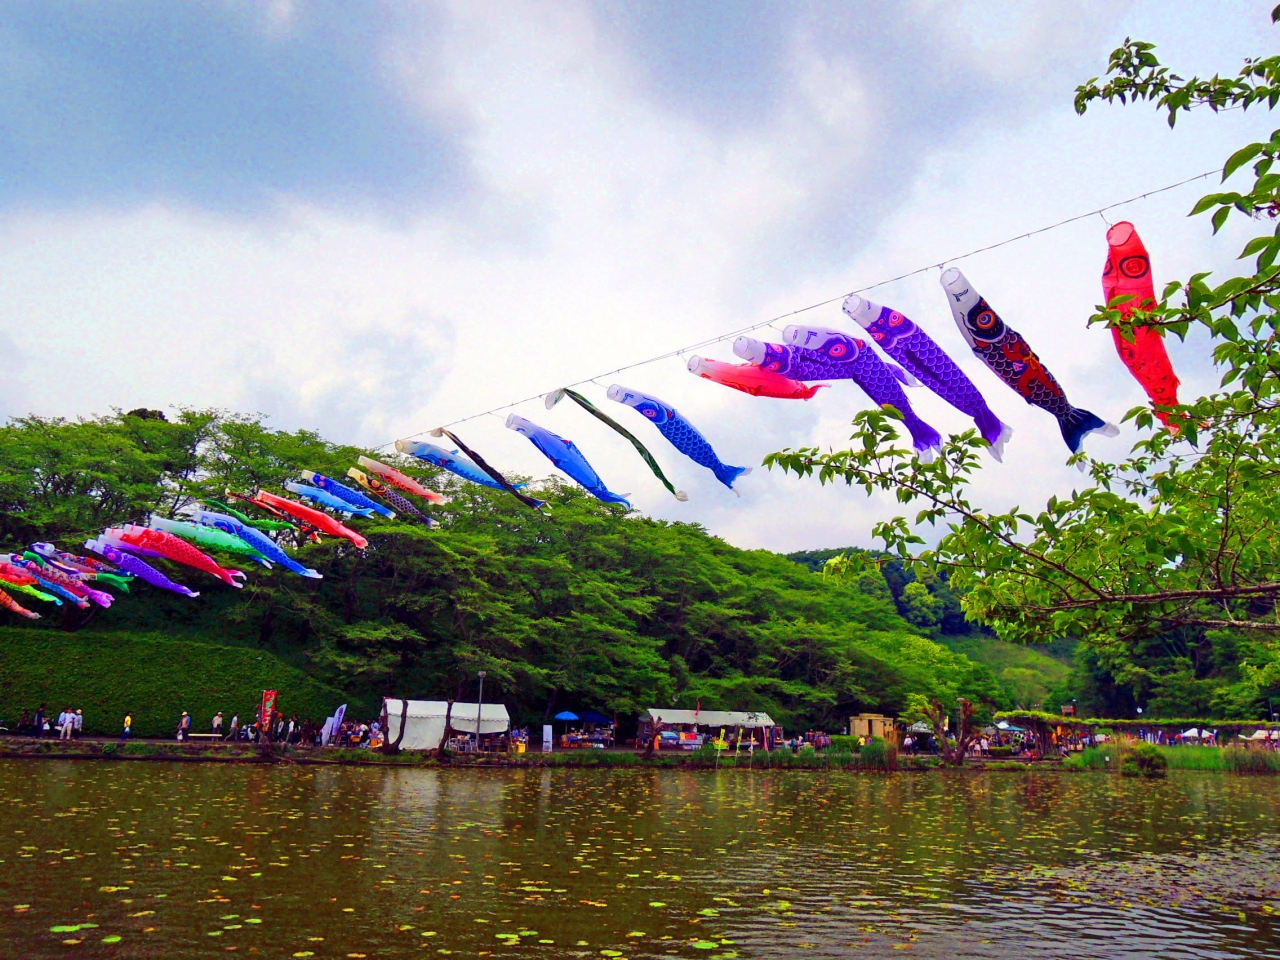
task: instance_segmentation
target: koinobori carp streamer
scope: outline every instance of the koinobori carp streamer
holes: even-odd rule
[[[1126,320],[1134,309],[1150,310],[1156,303],[1150,257],[1133,224],[1124,220],[1111,227],[1107,232],[1108,253],[1101,278],[1106,304],[1110,307],[1117,298],[1128,297],[1127,301],[1114,305]],[[1134,326],[1131,341],[1119,328],[1112,328],[1113,340],[1120,358],[1157,408],[1155,415],[1169,428],[1176,431],[1177,423],[1171,424],[1169,413],[1158,408],[1177,406],[1179,381],[1172,367],[1163,338],[1158,330],[1148,326]]]
[[[843,305],[844,312],[863,327],[878,346],[942,399],[974,419],[981,436],[989,444],[992,457],[1001,462],[1005,444],[1012,434],[1012,428],[1001,422],[989,408],[980,392],[958,366],[918,325],[901,313],[862,298],[855,294],[847,298]]]
[[[1085,436],[1094,431],[1107,436],[1117,436],[1120,429],[1087,410],[1071,405],[1058,381],[1032,350],[1024,338],[1004,322],[958,269],[950,268],[941,275],[940,281],[947,296],[954,319],[960,332],[976,356],[1006,384],[1030,404],[1044,409],[1057,419],[1063,439],[1072,454],[1077,453]]]

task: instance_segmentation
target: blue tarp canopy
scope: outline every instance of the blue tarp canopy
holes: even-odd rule
[[[559,721],[570,722],[579,721],[579,716],[569,711],[563,711],[555,715],[554,720]]]
[[[608,724],[612,725],[613,721],[609,718],[597,712],[588,710],[581,713],[579,718],[582,722],[597,724]]]

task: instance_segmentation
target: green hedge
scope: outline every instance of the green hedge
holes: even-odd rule
[[[214,713],[221,709],[227,727],[234,712],[251,721],[264,689],[277,689],[282,712],[320,722],[344,702],[349,702],[349,715],[369,717],[377,705],[356,701],[336,689],[314,679],[271,654],[244,647],[228,647],[165,639],[156,635],[124,635],[114,632],[59,633],[0,627],[0,721],[13,730],[22,712],[45,704],[54,718],[66,707],[83,709],[85,733],[92,735],[117,735],[125,711],[133,711],[135,736],[173,736],[183,710],[191,712],[194,732],[207,732]]]
[[[1165,728],[1190,728],[1227,729],[1250,728],[1271,729],[1280,728],[1280,724],[1261,720],[1237,719],[1167,718],[1150,717],[1135,719],[1073,718],[1041,711],[1017,710],[997,712],[994,716],[995,722],[1006,721],[1018,725],[1038,722],[1053,726],[1084,727],[1104,729],[1131,730]]]

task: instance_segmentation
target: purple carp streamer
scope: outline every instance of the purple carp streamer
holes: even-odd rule
[[[940,280],[960,332],[975,354],[1007,385],[1032,405],[1042,408],[1057,419],[1063,439],[1072,454],[1077,453],[1085,436],[1096,431],[1106,436],[1118,436],[1119,429],[1087,410],[1075,407],[1067,400],[1065,392],[1054,376],[1042,363],[1022,336],[1001,319],[958,269],[950,268],[943,273]]]
[[[844,312],[861,325],[878,345],[941,398],[974,419],[981,435],[989,444],[992,456],[1002,462],[1004,446],[1012,434],[1012,428],[1002,422],[992,413],[978,390],[950,357],[919,327],[903,314],[852,294],[843,304]]]
[[[851,379],[880,407],[891,406],[901,413],[918,455],[927,462],[932,460],[941,443],[939,432],[916,414],[900,384],[911,381],[907,374],[882,360],[866,343],[840,331],[812,327],[788,326],[783,336],[795,342],[784,345],[762,342],[749,337],[739,337],[732,346],[736,355],[763,368],[797,380],[820,379],[824,380]]]

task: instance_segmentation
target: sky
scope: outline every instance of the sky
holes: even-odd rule
[[[643,439],[690,501],[675,501],[623,440],[571,404],[523,403],[512,410],[576,442],[609,486],[650,516],[698,523],[737,546],[781,551],[874,544],[872,525],[903,511],[890,499],[763,470],[762,457],[785,447],[841,448],[866,397],[846,382],[806,402],[756,399],[689,375],[686,354],[611,376],[609,372],[1218,168],[1237,146],[1271,133],[1266,111],[1183,118],[1174,130],[1150,105],[1072,108],[1074,86],[1104,72],[1108,55],[1126,36],[1149,40],[1180,74],[1236,73],[1245,58],[1275,51],[1268,3],[745,2],[569,0],[553,3],[282,0],[94,5],[60,0],[18,0],[0,8],[0,409],[0,416],[95,416],[119,408],[215,407],[265,415],[277,429],[311,428],[340,443],[379,445],[583,379],[582,391]],[[1008,323],[1023,334],[1078,404],[1116,422],[1144,397],[1103,330],[1085,324],[1100,299],[1107,224],[1100,215],[955,262]],[[1014,432],[1002,464],[990,462],[974,483],[973,500],[991,508],[1035,508],[1081,484],[1053,420],[1002,385],[965,347],[933,270],[875,288],[868,297],[910,315],[956,360]],[[1186,215],[1216,176],[1107,212],[1135,223],[1151,254],[1157,286],[1200,270],[1233,271],[1247,225],[1230,225],[1215,239],[1206,220]],[[675,450],[636,413],[604,399],[614,381],[661,397],[699,428],[725,462],[755,467],[733,493]],[[457,425],[457,434],[501,470],[538,477],[555,472],[526,439],[503,427],[506,410]],[[1168,347],[1188,398],[1217,386],[1205,339],[1195,334]],[[969,419],[921,389],[911,403],[944,434],[971,428]],[[1139,437],[1127,424],[1118,438],[1089,438],[1091,455],[1119,460]],[[838,302],[803,314],[802,323],[849,328]],[[727,341],[696,352],[735,361]]]

